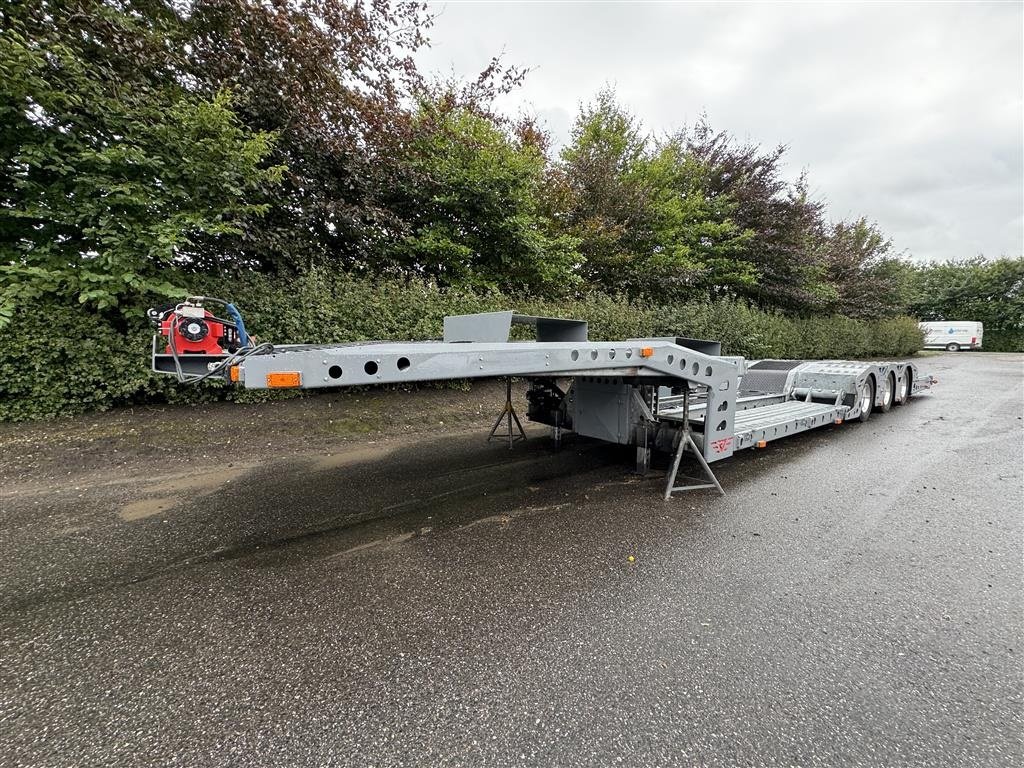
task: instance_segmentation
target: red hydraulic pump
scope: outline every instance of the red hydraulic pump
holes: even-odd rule
[[[239,345],[238,333],[234,326],[218,319],[209,311],[197,306],[179,306],[176,311],[169,312],[160,320],[160,331],[168,340],[167,353],[220,355],[237,349]]]
[[[190,296],[175,304],[149,309],[146,314],[157,331],[153,341],[153,370],[162,370],[158,367],[160,358],[167,358],[179,380],[184,383],[196,384],[214,377],[237,381],[239,364],[249,356],[273,352],[273,346],[248,335],[242,316],[234,304],[214,297]],[[220,317],[205,309],[205,305],[211,303],[224,307]],[[167,346],[161,354],[157,350],[165,341]]]

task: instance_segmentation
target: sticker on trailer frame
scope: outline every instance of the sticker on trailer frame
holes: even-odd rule
[[[711,446],[715,453],[720,453],[724,452],[730,448],[734,439],[730,437],[712,441]]]

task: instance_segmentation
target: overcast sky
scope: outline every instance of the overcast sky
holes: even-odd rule
[[[432,48],[418,56],[423,69],[471,77],[481,70],[492,55],[504,52],[505,62],[533,68],[521,90],[500,103],[507,111],[537,114],[558,145],[566,141],[577,109],[607,83],[616,88],[620,101],[656,133],[682,126],[706,113],[714,127],[766,145],[789,144],[787,175],[794,179],[806,167],[814,193],[828,202],[831,219],[867,216],[893,238],[895,248],[920,261],[1021,254],[1024,237],[1024,102],[1024,19],[1021,2],[945,4],[768,4],[449,2],[431,3],[438,18],[431,32]]]

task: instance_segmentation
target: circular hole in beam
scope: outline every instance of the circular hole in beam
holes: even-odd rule
[[[328,370],[328,374],[331,378],[336,379],[341,378],[343,372],[341,367],[337,365],[332,365]]]
[[[364,370],[367,375],[375,375],[378,371],[378,365],[375,361],[367,361],[364,365]]]
[[[397,361],[397,368],[402,371],[403,371],[409,368],[411,364],[409,359],[406,357],[400,357]]]

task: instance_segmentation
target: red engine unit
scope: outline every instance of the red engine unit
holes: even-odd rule
[[[211,312],[204,310],[204,317],[190,317],[171,313],[161,323],[161,331],[168,339],[167,353],[171,355],[170,339],[173,331],[175,348],[178,354],[202,354],[217,355],[225,353],[225,346],[230,343],[234,330],[215,319]]]

